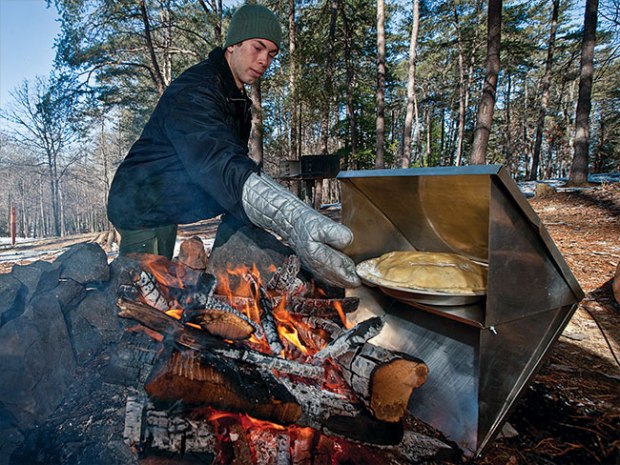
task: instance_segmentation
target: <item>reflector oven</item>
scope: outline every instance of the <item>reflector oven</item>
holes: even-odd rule
[[[426,384],[414,392],[409,404],[411,413],[439,430],[460,446],[467,455],[478,455],[499,432],[511,408],[572,316],[584,294],[545,228],[505,169],[499,165],[341,172],[338,176],[342,192],[342,222],[352,229],[356,239],[346,252],[358,263],[394,250],[412,250],[459,253],[488,266],[487,294],[465,304],[438,296],[425,299],[398,295],[376,287],[364,286],[347,292],[360,298],[360,309],[352,316],[358,322],[376,315],[386,315],[386,326],[373,342],[390,349],[412,354],[426,361],[430,371]]]

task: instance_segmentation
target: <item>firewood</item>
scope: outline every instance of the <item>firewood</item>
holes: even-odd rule
[[[189,321],[198,325],[211,334],[229,340],[241,340],[249,338],[254,331],[254,327],[245,320],[227,311],[212,309],[202,309],[198,315],[194,314]]]
[[[340,321],[340,315],[337,309],[339,307],[345,315],[354,312],[357,308],[359,304],[359,298],[353,297],[335,298],[331,299],[291,296],[286,299],[286,306],[290,314],[297,314],[301,316],[314,316],[336,321]],[[212,298],[228,302],[237,309],[242,309],[256,306],[256,304],[252,297],[236,296],[231,297],[219,294],[214,294]],[[279,306],[285,297],[276,295],[271,297],[272,302],[275,307]]]
[[[273,354],[276,355],[280,355],[284,350],[280,340],[273,314],[273,304],[267,292],[259,283],[251,273],[247,273],[246,277],[251,287],[252,293],[260,304],[261,314],[261,321],[265,337]]]
[[[211,334],[230,340],[240,340],[249,338],[252,334],[256,332],[258,338],[262,337],[262,330],[259,325],[253,321],[244,314],[225,303],[210,298],[207,303],[207,308],[191,310],[187,309],[183,310],[181,321],[184,323],[192,323],[199,326]]]
[[[351,398],[350,395],[332,392],[319,387],[305,384],[281,378],[280,381],[298,401],[302,409],[302,414],[296,423],[301,426],[309,426],[325,434],[338,436],[363,442],[368,444],[389,445],[398,444],[402,438],[404,429],[402,421],[390,422],[377,419],[371,416],[365,407]]]
[[[365,343],[370,339],[379,334],[384,324],[384,320],[380,317],[374,317],[360,323],[351,329],[344,332],[327,346],[313,356],[313,363],[322,363],[328,358],[336,358],[341,355],[352,352],[358,346]]]
[[[186,411],[181,411],[174,409],[158,410],[153,403],[145,401],[143,408],[145,412],[141,419],[141,427],[144,431],[141,441],[147,441],[149,449],[159,453],[178,453],[182,455],[187,454],[209,454],[215,452],[217,439],[214,433],[212,425],[206,421],[196,421],[186,415]],[[142,448],[146,445],[138,443]]]
[[[178,257],[178,261],[188,267],[198,270],[205,270],[208,262],[208,260],[203,241],[197,236],[193,236],[181,242]]]
[[[338,354],[334,358],[340,368],[348,384],[377,419],[387,421],[398,421],[403,418],[412,392],[426,381],[428,374],[428,366],[420,360],[404,353],[394,352],[370,343],[364,343],[359,349]]]
[[[145,385],[145,389],[151,399],[159,402],[174,403],[180,401],[193,406],[207,405],[230,411],[247,413],[258,418],[283,424],[292,424],[301,416],[301,408],[295,398],[267,371],[259,373],[256,367],[245,366],[207,352],[173,350],[160,353],[159,362],[154,368]]]
[[[283,294],[288,296],[297,295],[302,295],[307,289],[303,281],[297,276],[301,269],[301,262],[298,256],[294,255],[289,255],[284,261],[281,267],[278,268],[271,278],[267,285],[267,289],[281,295]]]
[[[358,308],[359,302],[359,298],[355,297],[333,298],[313,298],[292,296],[287,302],[287,307],[291,313],[296,313],[308,316],[316,316],[333,320],[340,320],[340,314],[338,309],[341,309],[344,314],[352,313]]]
[[[146,304],[162,311],[166,311],[170,309],[169,303],[164,296],[152,274],[146,271],[142,271],[138,273],[131,272],[132,274],[132,278],[134,285],[139,291]]]
[[[274,370],[281,373],[288,373],[315,380],[324,378],[324,368],[261,353],[247,348],[236,347],[214,337],[200,330],[189,327],[184,327],[181,322],[147,305],[121,299],[117,302],[120,309],[119,317],[132,319],[157,332],[172,338],[175,342],[184,347],[196,350],[208,350],[222,357],[227,357],[234,360],[262,366],[266,370]]]

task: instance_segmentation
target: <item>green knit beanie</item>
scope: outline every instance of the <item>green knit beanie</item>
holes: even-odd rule
[[[228,30],[226,41],[224,45],[224,49],[248,39],[266,39],[274,43],[279,49],[282,37],[282,33],[280,24],[274,13],[265,7],[257,4],[246,4],[238,9],[233,15]]]

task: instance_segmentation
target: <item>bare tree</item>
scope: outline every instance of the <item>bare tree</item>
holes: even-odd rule
[[[413,20],[409,51],[407,94],[407,98],[405,122],[403,130],[403,141],[401,147],[401,165],[404,169],[409,167],[412,159],[412,139],[416,139],[419,125],[418,118],[419,120],[415,89],[416,53],[419,28],[419,0],[413,0]],[[412,138],[412,129],[415,114],[415,129],[416,137]]]
[[[28,81],[24,81],[12,94],[14,104],[3,117],[12,122],[15,126],[13,137],[17,143],[42,157],[42,163],[46,165],[51,194],[50,202],[53,219],[53,231],[56,236],[60,236],[62,232],[61,217],[61,204],[60,183],[65,169],[75,160],[62,160],[63,152],[75,139],[74,112],[75,105],[74,94],[69,89],[67,80],[63,77],[52,78],[48,80],[38,77],[32,86]]]
[[[555,39],[557,27],[559,6],[559,0],[553,0],[550,32],[548,41],[547,54],[545,65],[545,72],[542,81],[542,93],[537,126],[535,143],[529,180],[536,180],[538,175],[538,170],[540,159],[541,149],[548,103],[549,99],[549,92],[552,66],[555,43]]]
[[[385,130],[385,77],[386,73],[385,42],[385,7],[384,0],[377,0],[377,79],[376,102],[376,153],[375,168],[380,169],[385,168],[385,150],[384,146]]]
[[[593,75],[594,50],[595,46],[598,4],[598,0],[586,0],[584,19],[584,30],[581,51],[581,60],[578,99],[575,117],[575,127],[574,154],[569,177],[569,184],[578,185],[586,183],[588,178],[589,140],[589,119],[591,107],[591,98]]]
[[[472,151],[470,160],[472,164],[484,164],[486,160],[486,153],[493,117],[496,98],[496,93],[497,83],[500,66],[501,22],[502,12],[502,0],[489,0],[488,9],[487,54],[486,72],[482,95],[478,111],[476,125],[474,131],[474,137]]]

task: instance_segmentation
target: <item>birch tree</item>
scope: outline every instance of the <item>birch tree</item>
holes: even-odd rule
[[[415,89],[416,54],[419,29],[419,0],[413,0],[413,19],[409,50],[408,67],[407,94],[406,112],[403,133],[403,141],[401,147],[401,166],[406,169],[410,166],[412,158],[412,138],[415,144],[417,137],[419,124],[418,119],[419,119],[418,112]],[[412,127],[415,119],[415,137],[412,137]]]
[[[384,0],[377,0],[377,78],[376,101],[376,151],[375,168],[380,169],[385,168],[385,146],[384,142],[385,134],[385,77],[386,73],[385,44],[385,7]]]

